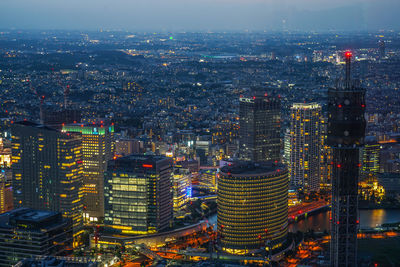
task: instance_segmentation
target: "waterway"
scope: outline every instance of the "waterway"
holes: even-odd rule
[[[372,210],[359,210],[360,224],[360,229],[368,229],[376,227],[381,225],[385,223],[393,223],[400,222],[400,210],[394,210],[376,209]],[[289,231],[294,232],[299,230],[305,232],[309,230],[313,230],[317,232],[329,231],[330,227],[330,211],[325,211],[307,217],[289,225]],[[208,219],[210,224],[215,224],[216,227],[217,219],[217,215],[213,215]]]

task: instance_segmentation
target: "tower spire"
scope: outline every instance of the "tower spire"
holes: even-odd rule
[[[350,51],[346,51],[345,53],[346,71],[345,84],[345,88],[348,89],[351,87],[351,64],[352,52]]]

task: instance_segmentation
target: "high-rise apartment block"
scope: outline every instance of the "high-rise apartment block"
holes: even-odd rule
[[[316,103],[311,103],[307,104],[301,103],[296,103],[291,106],[290,123],[290,176],[291,186],[295,188],[300,189],[306,192],[318,191],[320,186],[320,157],[321,153],[320,149],[321,137],[320,125],[321,121],[321,106]]]

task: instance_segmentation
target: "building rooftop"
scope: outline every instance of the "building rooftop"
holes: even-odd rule
[[[292,108],[299,109],[310,109],[321,108],[321,105],[315,102],[311,103],[293,103]]]
[[[277,172],[286,170],[286,166],[282,164],[278,163],[270,162],[261,162],[259,163],[242,161],[238,161],[228,165],[227,165],[221,168],[221,173],[229,174],[244,175],[250,175]]]
[[[16,125],[20,125],[32,127],[40,129],[43,129],[51,131],[60,132],[57,129],[41,124],[36,123],[31,121],[23,120],[25,121],[21,121],[15,122]]]
[[[51,211],[41,210],[36,210],[28,208],[22,208],[18,208],[2,214],[0,216],[0,227],[6,228],[10,228],[19,227],[18,225],[21,223],[32,226],[31,228],[39,227],[42,228],[50,227],[56,223],[58,223],[62,221],[61,213]]]
[[[166,157],[164,156],[155,155],[141,154],[133,154],[123,157],[119,158],[116,160],[121,160],[126,161],[124,160],[135,161],[157,161],[166,159]]]

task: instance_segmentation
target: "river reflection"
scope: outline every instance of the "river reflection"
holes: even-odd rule
[[[360,222],[360,228],[362,229],[373,228],[377,226],[381,225],[385,223],[393,223],[400,222],[400,210],[394,210],[377,209],[373,210],[359,210]],[[289,232],[295,232],[299,230],[305,232],[312,229],[316,232],[322,232],[330,230],[330,211],[324,211],[326,212],[319,213],[298,221],[289,225]],[[214,215],[209,218],[209,222],[216,225],[218,216]]]
[[[400,222],[400,210],[394,210],[377,209],[373,210],[359,210],[360,228],[363,229],[373,228],[381,225],[385,223],[393,223]],[[330,213],[331,212],[327,211],[322,213],[317,214],[289,225],[289,231],[294,232],[299,230],[304,232],[312,229],[317,232],[329,231],[330,227]]]

